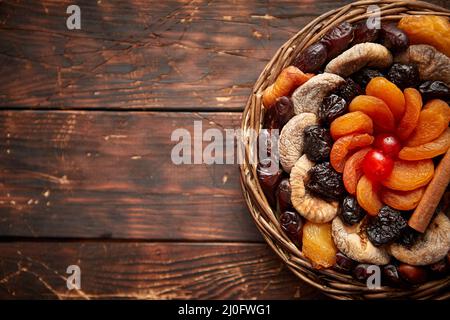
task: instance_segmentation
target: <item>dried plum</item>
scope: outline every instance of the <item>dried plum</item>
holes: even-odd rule
[[[324,125],[329,125],[334,120],[338,117],[348,112],[348,105],[345,99],[335,94],[331,94],[331,95],[325,98],[319,108],[319,116],[320,122]]]
[[[295,66],[305,73],[317,73],[321,69],[322,65],[326,62],[327,58],[327,49],[324,43],[317,42],[311,45],[302,51],[296,58],[293,63],[294,67]]]
[[[275,206],[275,191],[277,188],[282,176],[282,171],[279,167],[278,162],[273,158],[265,158],[258,163],[257,169],[257,173],[260,184],[263,191],[266,196],[268,201],[271,206]]]
[[[299,244],[301,238],[301,234],[303,222],[300,216],[297,212],[293,211],[285,211],[280,214],[279,220],[281,228],[286,234],[294,243]]]
[[[387,77],[388,79],[400,88],[403,89],[410,87],[413,87],[417,86],[420,80],[419,77],[419,71],[416,65],[412,64],[404,64],[394,63],[388,72]]]
[[[277,187],[276,196],[278,204],[278,208],[280,212],[283,212],[287,210],[292,209],[291,194],[291,187],[290,183],[289,178],[283,178]]]
[[[333,200],[337,200],[341,198],[344,194],[345,190],[342,178],[342,175],[334,170],[329,162],[323,162],[325,163],[318,164],[311,168],[308,172],[308,180],[306,184],[306,189],[315,194],[323,198]]]
[[[345,224],[349,225],[353,225],[357,223],[363,219],[366,215],[366,213],[361,207],[358,203],[355,197],[351,196],[346,196],[343,200],[338,214]]]
[[[363,20],[354,25],[354,35],[353,40],[351,44],[352,46],[356,44],[367,42],[376,42],[379,33],[379,29],[375,28],[369,28],[367,25],[367,21]]]
[[[353,38],[353,27],[349,22],[344,22],[328,31],[323,37],[320,42],[321,43],[325,44],[328,53],[327,58],[332,59],[344,51],[349,45]]]
[[[361,88],[353,79],[349,78],[347,78],[345,83],[343,86],[339,87],[337,91],[335,93],[339,96],[343,98],[347,103],[350,103],[353,99],[355,97],[358,95],[364,94]]]
[[[364,68],[354,74],[353,79],[363,88],[365,88],[372,78],[379,77],[384,77],[384,74],[378,70],[374,69],[366,68]]]
[[[275,107],[276,113],[277,119],[278,117],[279,129],[281,130],[284,126],[294,115],[294,108],[292,100],[289,97],[283,96],[276,100]]]
[[[409,43],[409,39],[405,32],[404,32],[398,28],[395,23],[384,23],[381,25],[380,36],[380,43],[388,49],[392,51],[397,52],[404,50],[408,47]]]
[[[378,216],[375,217],[367,227],[367,232],[368,238],[374,246],[379,246],[390,243],[394,241],[400,237],[402,232],[407,226],[407,221],[404,219],[399,211],[395,210],[388,206],[384,206],[379,212]]]
[[[450,90],[449,88],[444,82],[440,81],[426,81],[419,86],[419,90],[423,97],[424,97],[428,100],[429,99],[436,99],[449,100],[450,98]]]
[[[320,162],[324,161],[329,158],[329,155],[333,144],[331,136],[328,130],[317,125],[313,125],[305,128],[304,133],[304,153],[307,155],[308,159],[314,162]]]

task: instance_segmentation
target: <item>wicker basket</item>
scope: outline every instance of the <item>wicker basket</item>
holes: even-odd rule
[[[250,160],[254,153],[246,144],[244,162],[240,167],[242,189],[248,207],[257,226],[268,243],[287,265],[300,279],[321,290],[328,296],[338,299],[369,299],[392,298],[435,299],[445,299],[450,297],[449,287],[450,281],[450,276],[444,279],[428,282],[418,287],[410,289],[401,289],[383,286],[379,289],[369,289],[366,285],[355,280],[351,277],[328,269],[324,270],[315,270],[302,253],[285,235],[281,230],[274,212],[268,203],[259,184],[256,173],[256,167]],[[268,85],[272,84],[282,69],[290,65],[295,57],[304,48],[318,40],[326,31],[344,21],[353,23],[368,18],[367,7],[374,4],[379,6],[382,20],[398,20],[405,15],[417,15],[430,14],[450,16],[449,10],[422,1],[408,1],[389,0],[385,1],[358,1],[328,12],[313,20],[281,47],[265,68],[256,82],[243,114],[242,124],[243,138],[249,138],[253,129],[259,134],[264,114],[262,103],[262,92]]]

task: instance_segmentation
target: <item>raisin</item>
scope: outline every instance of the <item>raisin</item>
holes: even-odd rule
[[[337,118],[341,116],[346,113],[347,113],[348,109],[348,105],[345,99],[335,94],[331,94],[330,96],[324,98],[323,102],[319,108],[319,116],[320,122],[324,125],[329,125]]]
[[[327,32],[321,40],[320,43],[324,43],[327,49],[328,53],[327,59],[332,59],[338,55],[345,50],[353,39],[353,27],[349,22],[344,22],[339,25],[333,28]]]
[[[384,207],[380,209],[379,213],[367,227],[367,231],[368,239],[376,246],[380,246],[394,241],[400,237],[402,232],[407,226],[407,222],[402,216],[399,211],[393,209],[388,206],[384,206]]]
[[[296,58],[293,63],[294,67],[295,66],[305,73],[317,73],[321,69],[322,65],[326,62],[327,58],[327,47],[322,43],[318,42],[311,45],[302,51]]]
[[[278,117],[279,129],[281,130],[284,126],[294,115],[294,108],[292,100],[289,97],[283,96],[276,100],[275,107],[276,113],[277,119]]]
[[[290,209],[292,210],[291,193],[291,186],[289,180],[289,178],[284,178],[279,184],[277,188],[276,195],[278,206],[279,212],[283,212]]]
[[[324,161],[329,158],[330,153],[333,142],[328,130],[317,125],[313,125],[305,128],[304,133],[304,152],[307,156],[309,160],[316,162],[320,162]]]
[[[336,92],[337,95],[341,97],[348,103],[349,103],[357,96],[363,94],[363,92],[361,88],[353,79],[349,78],[347,78],[345,84],[339,88]]]
[[[303,222],[300,216],[297,212],[293,211],[285,211],[280,214],[279,220],[281,228],[285,233],[295,244],[300,245],[300,240],[302,237],[301,233],[303,224]]]
[[[340,252],[339,251],[336,255],[336,262],[332,269],[334,269],[341,272],[350,273],[353,269],[356,263],[356,262]]]
[[[404,228],[396,242],[408,248],[411,248],[417,240],[420,234],[419,232],[408,226]]]
[[[363,68],[354,75],[352,79],[359,83],[362,88],[365,88],[372,78],[379,77],[384,77],[384,74],[378,70],[374,69],[367,68]]]
[[[419,72],[417,66],[412,64],[404,64],[394,63],[391,67],[387,75],[388,79],[400,88],[403,89],[417,86],[419,82]]]
[[[436,99],[449,100],[450,98],[450,90],[449,88],[444,82],[440,81],[426,81],[419,86],[419,90],[423,97],[428,100],[431,99]]]
[[[310,192],[314,193],[323,198],[333,200],[337,200],[341,198],[344,194],[345,190],[342,178],[342,175],[334,170],[329,162],[326,162],[313,166],[308,172],[309,178],[307,184],[306,182],[306,187]]]
[[[395,23],[385,23],[381,25],[380,36],[380,40],[381,44],[385,46],[388,49],[392,51],[397,52],[404,50],[408,47],[409,43],[409,39],[405,32],[404,32],[398,28]]]
[[[348,196],[343,199],[341,206],[340,205],[339,215],[343,222],[349,225],[353,225],[357,223],[363,219],[366,215],[366,213],[361,207],[358,203],[355,197],[351,196]]]
[[[377,39],[379,34],[379,29],[375,28],[369,28],[367,25],[367,21],[365,20],[357,23],[354,27],[354,36],[353,40],[351,44],[352,46],[360,43],[369,42],[376,42]]]
[[[279,167],[278,162],[273,158],[265,158],[258,163],[257,170],[257,174],[263,191],[266,196],[268,201],[271,206],[275,206],[275,192],[281,179],[282,171]]]

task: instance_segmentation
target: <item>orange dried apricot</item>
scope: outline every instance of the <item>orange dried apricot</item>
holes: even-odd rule
[[[433,46],[450,57],[450,25],[448,19],[449,18],[431,15],[409,15],[402,18],[398,23],[398,27],[408,35],[410,44],[428,44]]]
[[[349,152],[357,148],[365,147],[372,144],[374,140],[373,136],[366,134],[354,134],[341,137],[334,143],[330,153],[330,162],[333,167],[336,171],[341,173],[343,172],[345,163]]]
[[[446,128],[448,129],[443,133],[436,139],[430,142],[414,147],[403,147],[399,153],[398,158],[405,160],[417,160],[430,159],[442,154],[446,153],[450,146],[450,128]]]
[[[403,116],[405,108],[405,99],[403,94],[401,90],[393,83],[383,77],[375,77],[366,85],[366,94],[372,96],[379,98],[385,102],[388,106],[392,113],[396,121],[400,121]]]
[[[373,123],[370,117],[364,113],[359,111],[354,112],[350,112],[341,116],[337,118],[331,123],[330,128],[330,132],[333,139],[336,140],[341,137],[347,135],[355,133],[364,133],[373,134]]]
[[[422,187],[417,189],[409,191],[398,191],[387,189],[383,189],[381,193],[381,198],[384,203],[389,206],[395,209],[400,210],[411,210],[417,207],[425,191],[426,187]]]
[[[371,118],[376,129],[379,129],[376,131],[385,131],[392,132],[395,127],[395,122],[394,117],[391,111],[385,102],[377,97],[365,95],[359,95],[352,100],[349,106],[349,111],[360,111],[366,114]]]
[[[380,182],[385,186],[390,189],[401,191],[408,191],[416,189],[426,185],[430,182],[433,177],[434,173],[434,165],[431,159],[426,160],[412,161],[399,160],[395,160],[393,169],[390,175],[386,179]]]
[[[430,108],[420,112],[418,124],[406,142],[406,146],[411,147],[418,146],[432,141],[439,137],[445,130],[448,126],[448,119],[446,114],[436,109]]]
[[[328,268],[334,265],[336,261],[336,257],[337,249],[332,238],[331,227],[331,223],[320,224],[307,221],[303,228],[302,245],[302,252],[307,258],[311,260],[314,267],[318,269],[324,268]]]
[[[397,135],[401,140],[405,140],[409,137],[416,127],[419,120],[419,117],[422,106],[422,99],[421,95],[419,91],[413,88],[408,88],[404,90],[405,104],[405,112],[397,128]]]
[[[426,103],[425,107],[424,105],[424,110],[433,110],[437,113],[442,114],[448,118],[448,121],[450,121],[450,108],[448,104],[444,101],[439,99],[433,99]]]
[[[364,175],[359,179],[357,186],[356,194],[358,202],[363,209],[366,210],[369,215],[376,216],[383,205],[379,196],[379,186]]]
[[[304,74],[301,70],[294,66],[289,66],[281,71],[274,83],[265,89],[263,93],[263,103],[266,108],[272,107],[276,101],[277,98],[291,94],[296,88],[304,83],[310,79],[314,74]]]
[[[353,195],[356,193],[357,184],[363,173],[362,165],[365,155],[372,149],[368,147],[358,151],[351,155],[345,163],[343,174],[343,179],[344,185],[347,191],[348,192]]]

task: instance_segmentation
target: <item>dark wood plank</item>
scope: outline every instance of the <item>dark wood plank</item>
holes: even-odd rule
[[[75,31],[67,30],[65,22],[67,16],[65,8],[74,1],[47,0],[43,1],[0,1],[0,65],[4,76],[0,77],[0,107],[79,108],[200,109],[217,109],[242,110],[255,80],[277,48],[317,15],[350,1],[287,1],[265,2],[240,0],[236,1],[181,0],[159,1],[97,1],[83,0],[77,1],[82,13],[82,29]]]
[[[135,112],[2,111],[0,117],[0,236],[87,238],[107,237],[114,238],[180,240],[262,241],[246,207],[240,190],[238,165],[174,165],[171,160],[171,149],[177,143],[170,140],[173,129],[184,127],[192,133],[194,121],[201,121],[205,130],[209,128],[237,128],[240,124],[240,113],[181,113]]]
[[[227,244],[201,243],[195,244],[177,243],[173,244],[157,243],[0,243],[0,299],[24,298],[29,299],[73,299],[131,298],[136,299],[308,299],[325,298],[317,290],[297,279],[271,251],[264,244]],[[81,290],[68,290],[66,286],[66,270],[69,265],[78,265],[81,270]]]

